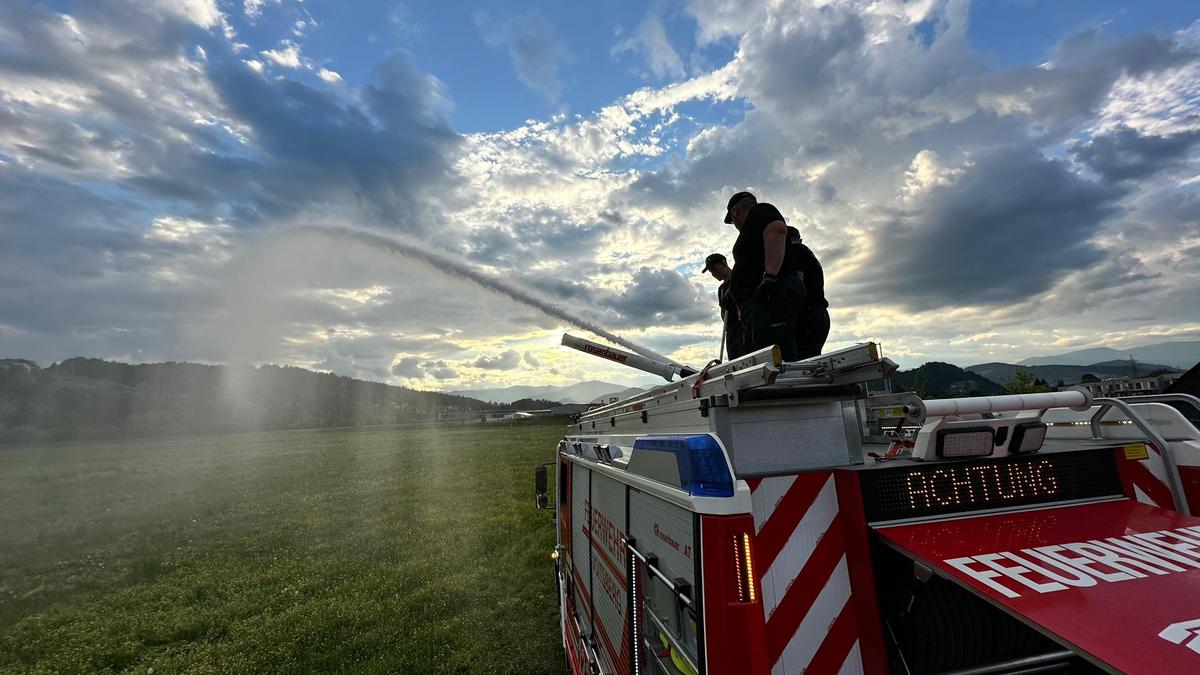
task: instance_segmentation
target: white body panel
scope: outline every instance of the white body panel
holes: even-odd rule
[[[626,558],[624,552],[626,513],[626,488],[622,483],[600,474],[593,474],[591,500],[591,566],[594,607],[594,620],[598,634],[597,645],[601,663],[606,672],[617,672],[619,664],[628,660],[628,634],[625,630],[627,601]]]

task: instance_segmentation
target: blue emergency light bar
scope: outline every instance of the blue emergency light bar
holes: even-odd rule
[[[637,438],[634,445],[634,451],[651,451],[671,453],[675,455],[680,479],[680,488],[694,496],[719,497],[732,497],[734,492],[733,481],[723,452],[715,438],[707,434],[696,435],[654,436]]]

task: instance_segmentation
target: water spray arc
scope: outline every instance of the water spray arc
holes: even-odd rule
[[[386,250],[396,255],[420,260],[449,275],[467,279],[488,290],[505,296],[517,302],[535,308],[547,315],[593,333],[645,357],[685,369],[691,369],[649,349],[645,348],[616,335],[595,323],[577,316],[558,306],[536,297],[526,291],[449,257],[384,234],[342,226],[306,226],[288,229],[287,234],[301,234],[348,240]]]

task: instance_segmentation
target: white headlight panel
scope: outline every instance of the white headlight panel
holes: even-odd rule
[[[988,456],[993,452],[995,435],[994,429],[990,427],[967,427],[956,429],[942,429],[937,432],[937,455],[942,458],[959,458]]]

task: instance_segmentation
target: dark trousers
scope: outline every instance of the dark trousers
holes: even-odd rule
[[[800,311],[796,324],[796,335],[798,358],[802,359],[820,355],[830,330],[830,319],[827,307],[806,307]]]
[[[726,347],[729,361],[744,355],[749,352],[746,347],[743,326],[742,322],[737,319],[737,309],[731,309],[727,318],[726,331]]]
[[[798,316],[805,304],[805,288],[798,277],[785,277],[778,282],[767,299],[751,298],[742,305],[743,336],[746,354],[773,345],[779,345],[783,361],[794,361],[799,358],[796,337]]]

